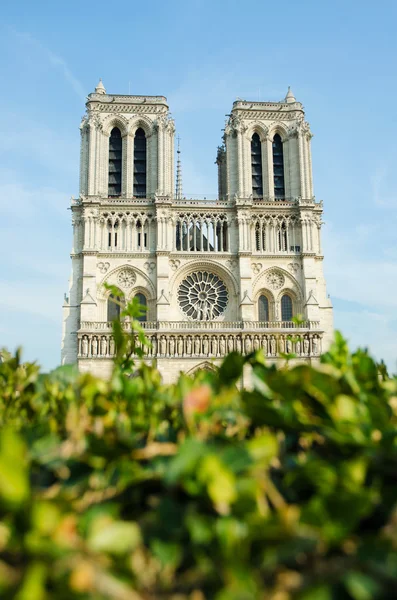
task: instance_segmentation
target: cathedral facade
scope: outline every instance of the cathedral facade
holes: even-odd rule
[[[106,378],[111,372],[114,347],[111,321],[119,315],[119,306],[103,284],[113,284],[121,290],[127,300],[136,296],[148,308],[142,322],[152,346],[146,350],[146,361],[155,360],[166,382],[174,381],[180,370],[189,373],[218,364],[223,356],[233,350],[245,353],[262,348],[269,362],[284,362],[283,354],[294,352],[296,361],[315,362],[328,347],[333,335],[332,306],[326,292],[321,244],[322,202],[317,202],[313,194],[310,129],[303,108],[290,91],[282,102],[259,102],[235,101],[217,154],[218,174],[218,199],[214,201],[183,198],[179,159],[175,186],[175,128],[165,96],[108,95],[101,81],[86,102],[87,110],[81,124],[80,195],[71,204],[73,229],[72,274],[63,309],[62,364],[77,363],[80,369]]]

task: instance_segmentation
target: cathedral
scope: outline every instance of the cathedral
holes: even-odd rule
[[[155,360],[165,382],[173,382],[180,371],[191,373],[198,369],[212,369],[230,351],[249,352],[262,348],[269,363],[285,364],[284,353],[295,353],[294,361],[314,363],[328,347],[333,335],[333,310],[325,285],[321,242],[322,202],[316,202],[313,192],[311,153],[311,132],[301,104],[289,89],[285,98],[278,102],[252,102],[238,99],[233,104],[216,157],[218,168],[218,200],[183,197],[180,152],[175,152],[175,126],[165,96],[108,95],[102,81],[88,97],[85,115],[81,121],[80,196],[71,203],[73,231],[72,274],[63,307],[62,364],[77,363],[81,372],[89,371],[101,377],[110,376],[115,348],[112,333],[112,321],[120,315],[120,305],[105,287],[105,283],[117,286],[128,300],[136,296],[147,309],[140,321],[152,345],[145,349],[147,362]],[[127,332],[130,324],[124,320],[123,326]]]

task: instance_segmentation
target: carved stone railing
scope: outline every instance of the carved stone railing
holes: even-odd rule
[[[265,356],[277,358],[282,357],[284,353],[293,353],[300,357],[315,357],[321,354],[321,348],[322,340],[321,333],[302,333],[295,331],[293,335],[285,333],[209,333],[191,333],[187,334],[158,332],[147,335],[151,346],[144,349],[146,358],[177,358],[181,359],[198,358],[220,358],[232,351],[241,352],[247,354],[255,350],[263,349]],[[112,335],[104,332],[78,332],[78,358],[102,359],[113,358],[115,351],[115,343]]]
[[[256,330],[292,330],[320,330],[320,321],[307,321],[297,324],[292,321],[272,321],[268,322],[256,321],[149,321],[139,323],[145,330],[172,331],[187,331],[204,330],[209,331],[232,330],[238,329],[247,331]],[[83,321],[81,323],[80,330],[95,331],[112,331],[112,322],[95,322]],[[131,328],[129,321],[123,321],[122,326],[125,331],[129,331]]]

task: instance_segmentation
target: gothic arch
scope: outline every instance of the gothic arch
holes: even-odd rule
[[[111,133],[112,129],[116,127],[120,129],[121,135],[122,137],[128,134],[128,121],[123,116],[119,115],[109,115],[104,119],[103,124],[103,132],[105,136],[109,137]]]
[[[203,260],[193,260],[186,263],[178,269],[171,279],[169,288],[172,295],[179,285],[183,278],[184,278],[191,273],[198,270],[198,269],[209,270],[222,278],[228,288],[231,295],[237,298],[238,297],[239,289],[238,283],[230,271],[224,266],[209,260]]]
[[[204,361],[196,365],[186,372],[187,375],[192,375],[199,371],[217,372],[217,366],[212,363],[208,361]]]
[[[253,135],[256,133],[258,134],[261,142],[262,142],[266,141],[268,134],[268,128],[264,125],[260,123],[254,123],[249,126],[246,132],[246,136],[249,141],[251,141]]]
[[[272,142],[276,134],[279,134],[283,143],[288,140],[288,130],[286,126],[285,126],[281,123],[272,123],[269,128],[268,135],[270,141]]]
[[[276,312],[275,307],[276,305],[274,293],[266,286],[258,289],[253,297],[253,299],[255,310],[256,320],[260,322],[259,315],[259,300],[261,296],[265,296],[268,301],[268,311],[269,315],[268,321],[274,321]]]
[[[143,116],[139,116],[139,117],[131,119],[128,131],[129,135],[134,136],[136,131],[140,128],[142,128],[147,139],[152,133],[153,129],[153,122],[149,119]]]
[[[279,273],[285,278],[282,286],[274,290],[273,295],[276,304],[279,300],[280,294],[284,293],[285,290],[291,290],[299,303],[302,303],[302,299],[303,297],[299,283],[287,270],[277,266],[278,267],[269,267],[258,275],[254,280],[252,286],[253,294],[254,298],[259,297],[260,290],[269,289],[269,285],[267,281],[267,275],[272,272]]]
[[[170,301],[177,307],[180,316],[180,320],[188,320],[187,316],[183,311],[178,302],[178,289],[184,278],[191,274],[200,270],[207,271],[216,275],[224,282],[228,292],[228,302],[223,312],[215,319],[230,321],[238,320],[238,307],[239,289],[238,284],[230,272],[223,266],[208,260],[194,260],[186,263],[180,267],[170,281],[169,290]]]
[[[297,316],[299,314],[303,314],[302,305],[302,298],[299,292],[292,288],[286,287],[280,290],[276,298],[276,306],[279,310],[280,318],[281,320],[281,300],[284,295],[288,295],[292,301],[292,312],[293,316]]]
[[[109,282],[113,275],[120,271],[124,269],[129,269],[135,272],[137,276],[142,277],[145,283],[145,286],[141,286],[143,291],[147,296],[150,301],[154,300],[156,298],[156,294],[154,286],[147,274],[140,269],[135,266],[135,264],[132,268],[131,264],[126,263],[118,266],[113,269],[107,273],[102,279],[97,286],[97,296],[98,300],[105,300],[109,294],[108,290],[104,289],[104,283]],[[124,293],[126,298],[130,298],[130,294],[133,293],[128,290],[126,294],[123,289],[119,286]],[[131,290],[137,290],[139,286],[135,286],[135,283]]]

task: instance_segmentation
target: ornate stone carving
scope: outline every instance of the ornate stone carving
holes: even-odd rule
[[[233,259],[229,259],[226,261],[226,265],[230,268],[228,269],[233,270],[237,268],[238,262],[238,261]]]
[[[188,317],[193,320],[211,320],[221,315],[226,308],[228,301],[228,293],[225,284],[217,275],[203,271],[197,271],[187,276],[180,285],[178,291],[178,301],[181,308]]]
[[[178,259],[170,259],[169,263],[172,270],[175,271],[179,268],[180,264],[180,260]]]
[[[287,267],[290,272],[295,275],[299,269],[299,264],[297,263],[292,263],[292,262],[288,264]]]
[[[104,274],[107,272],[110,266],[110,263],[108,262],[99,262],[97,265],[98,268],[101,273]]]
[[[149,261],[144,263],[144,267],[148,272],[149,274],[154,272],[156,266],[155,262],[149,262]]]
[[[252,263],[252,267],[251,265],[254,274],[258,274],[261,270],[262,268],[262,264],[260,263]]]
[[[117,280],[120,285],[125,288],[130,288],[135,284],[136,278],[135,272],[131,269],[123,269],[118,273]]]
[[[274,289],[274,290],[282,288],[284,284],[285,280],[284,276],[279,272],[274,270],[269,272],[266,276],[266,281],[270,288]]]

